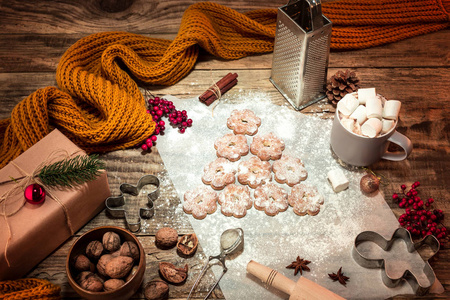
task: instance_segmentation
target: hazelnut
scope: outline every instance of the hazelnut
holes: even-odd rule
[[[167,283],[162,280],[157,279],[147,283],[144,289],[144,293],[145,299],[150,300],[163,300],[168,299],[169,295],[169,287]]]
[[[128,275],[133,266],[133,260],[131,257],[125,256],[117,256],[119,257],[115,257],[108,261],[106,265],[105,270],[106,275],[112,278],[122,278]]]
[[[172,228],[168,227],[163,227],[156,232],[155,238],[155,242],[157,246],[164,249],[168,249],[173,247],[177,244],[178,238],[178,234],[176,230]]]
[[[104,290],[106,291],[110,291],[115,290],[119,288],[125,284],[124,280],[118,279],[110,279],[104,282]]]
[[[118,234],[114,232],[110,231],[104,234],[102,240],[103,246],[107,251],[112,252],[113,252],[119,249],[120,247],[120,238]]]
[[[89,291],[95,292],[99,292],[103,290],[103,280],[100,278],[95,274],[91,272],[86,271],[81,273],[79,277],[80,279],[79,284],[82,289]]]
[[[97,265],[97,269],[100,274],[104,276],[107,276],[105,272],[106,265],[113,257],[113,255],[109,254],[103,254],[98,261]]]
[[[139,249],[137,245],[134,242],[130,241],[125,241],[120,248],[120,250],[119,255],[124,256],[128,256],[132,258],[136,261],[139,260]]]
[[[380,181],[381,180],[374,175],[372,174],[365,174],[361,179],[360,184],[360,188],[363,193],[367,195],[369,195],[373,193],[379,189]]]
[[[80,254],[81,255],[76,255],[73,260],[73,265],[76,270],[81,271],[89,271],[93,272],[95,271],[95,267],[93,263],[84,255]]]
[[[103,251],[103,247],[102,243],[96,240],[94,240],[89,243],[86,248],[86,255],[90,258],[94,259],[98,259],[101,255]]]

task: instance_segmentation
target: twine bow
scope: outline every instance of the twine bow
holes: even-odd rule
[[[66,224],[70,232],[70,236],[74,234],[74,232],[67,208],[61,200],[53,193],[49,187],[43,184],[38,175],[42,168],[54,162],[68,158],[76,153],[69,154],[66,150],[55,150],[47,156],[47,158],[36,167],[34,171],[30,174],[13,161],[10,161],[9,164],[13,165],[23,176],[17,179],[13,178],[8,181],[0,182],[0,185],[11,182],[15,183],[15,185],[0,196],[0,215],[2,215],[6,224],[8,232],[8,238],[5,247],[5,260],[10,268],[10,263],[7,257],[7,251],[12,235],[12,231],[7,218],[15,215],[25,205],[26,201],[24,197],[15,197],[20,193],[24,194],[24,190],[29,184],[36,183],[44,187],[48,196],[60,205],[64,213],[66,221]]]

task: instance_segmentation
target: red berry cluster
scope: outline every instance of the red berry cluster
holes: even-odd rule
[[[176,109],[172,101],[169,101],[163,98],[158,97],[148,98],[148,108],[147,113],[151,113],[152,117],[156,124],[155,130],[153,134],[141,145],[141,149],[145,151],[149,150],[155,143],[157,139],[157,135],[164,135],[165,127],[165,122],[160,118],[164,117],[168,117],[171,125],[178,128],[180,133],[184,133],[187,127],[191,127],[193,122],[192,119],[188,119],[187,112],[184,110],[180,111]]]
[[[434,202],[434,198],[429,198],[425,201],[420,198],[417,188],[421,183],[416,182],[411,185],[411,188],[408,192],[406,185],[401,185],[402,194],[394,193],[392,196],[393,200],[397,201],[400,208],[405,208],[405,213],[400,216],[398,220],[401,226],[406,228],[413,236],[422,238],[428,235],[434,235],[442,244],[447,236],[447,228],[441,223],[444,218],[443,210],[437,209],[431,210]]]

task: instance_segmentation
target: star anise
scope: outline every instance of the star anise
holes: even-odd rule
[[[334,281],[339,281],[339,283],[345,286],[346,286],[346,281],[350,280],[349,279],[349,277],[343,275],[345,274],[342,271],[342,267],[338,270],[337,274],[333,273],[332,274],[328,274],[330,278]]]
[[[291,269],[295,269],[294,276],[300,271],[301,276],[303,270],[307,271],[310,271],[310,268],[306,266],[306,265],[310,263],[310,261],[302,259],[298,256],[297,255],[296,261],[294,261],[288,266],[285,268]]]

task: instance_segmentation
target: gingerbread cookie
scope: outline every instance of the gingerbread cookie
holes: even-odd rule
[[[248,154],[249,150],[246,137],[241,134],[236,135],[231,132],[216,140],[214,146],[217,151],[217,157],[225,157],[231,161],[235,161],[239,160],[241,156],[244,156]]]
[[[254,137],[252,142],[250,148],[251,153],[257,156],[262,160],[267,161],[271,159],[276,160],[280,158],[285,147],[284,141],[276,136],[271,132],[264,135],[259,135]]]
[[[218,197],[217,193],[204,186],[199,186],[194,189],[187,191],[184,196],[183,210],[187,213],[192,215],[195,219],[201,219],[205,218],[207,214],[211,214],[215,212],[217,208],[216,202],[218,201]]]
[[[233,110],[230,116],[227,120],[227,124],[228,128],[232,129],[235,134],[243,134],[252,135],[257,134],[258,128],[261,124],[261,119],[256,116],[254,112],[248,109],[244,109],[242,110]]]
[[[204,173],[202,177],[203,183],[210,185],[213,189],[217,190],[221,190],[227,185],[235,182],[235,175],[236,171],[233,163],[225,158],[221,157],[215,160],[204,167]]]
[[[288,193],[284,189],[277,185],[273,183],[267,183],[263,185],[258,187],[257,187],[254,193],[254,205],[256,209],[260,210],[264,210],[266,214],[270,216],[274,216],[280,212],[286,211],[289,205],[288,200]]]
[[[319,193],[316,187],[308,184],[302,183],[293,186],[290,194],[288,197],[289,204],[293,207],[294,213],[302,216],[306,214],[315,215],[319,213],[320,207],[324,202],[323,196]]]
[[[220,193],[218,201],[221,206],[221,212],[226,216],[233,216],[237,218],[241,218],[246,215],[246,211],[252,207],[253,203],[250,193],[249,188],[245,186],[240,186],[233,184],[231,184],[226,186],[224,190]]]
[[[239,163],[238,168],[238,182],[244,185],[246,184],[253,188],[255,188],[265,183],[270,181],[272,177],[271,172],[271,167],[270,163],[266,161],[262,161],[259,157],[251,157],[248,161],[244,161]]]
[[[301,160],[300,159],[283,154],[281,158],[273,163],[272,169],[275,175],[275,180],[280,183],[285,183],[292,187],[297,184],[306,179],[308,174]]]

